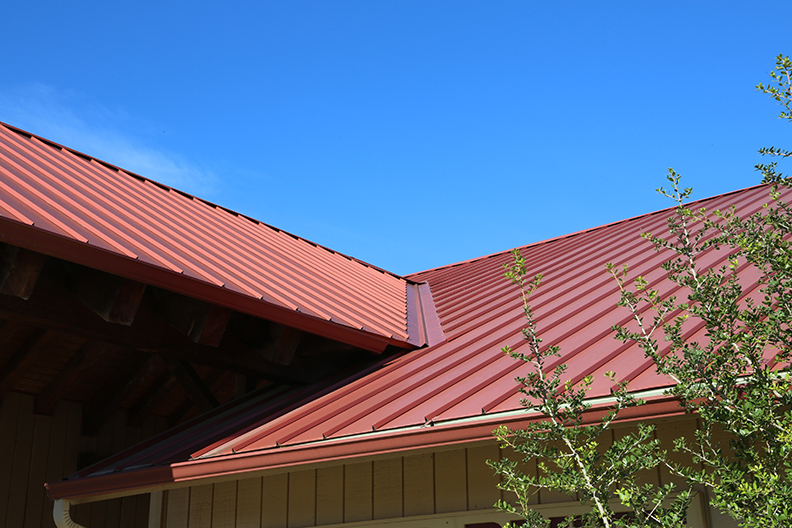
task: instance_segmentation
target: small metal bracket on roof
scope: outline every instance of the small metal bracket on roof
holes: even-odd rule
[[[326,440],[327,438],[326,434],[324,433],[322,433],[322,438]]]
[[[427,417],[425,417],[425,423],[421,426],[424,427],[431,427],[435,425],[434,419],[430,419]]]
[[[376,431],[376,428],[373,424],[372,427],[372,431]]]
[[[483,408],[481,408],[481,413],[482,415],[487,414],[485,409]]]

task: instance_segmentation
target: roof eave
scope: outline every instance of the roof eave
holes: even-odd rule
[[[192,460],[163,466],[150,467],[93,476],[73,481],[63,481],[45,484],[51,499],[68,499],[76,503],[89,502],[142,493],[158,489],[180,487],[201,480],[217,480],[242,478],[259,473],[340,462],[353,459],[383,456],[404,452],[432,449],[476,442],[493,441],[492,430],[501,424],[513,428],[519,428],[542,418],[521,413],[504,416],[479,417],[475,420],[367,434],[298,445],[272,448],[259,451]],[[676,397],[660,396],[647,401],[644,405],[623,410],[618,422],[665,418],[685,414]],[[607,410],[607,405],[590,408],[584,424],[596,423]]]
[[[0,241],[120,276],[244,313],[377,353],[381,353],[389,344],[404,349],[414,349],[417,345],[394,337],[387,337],[319,318],[311,315],[291,310],[220,287],[194,279],[188,276],[153,266],[141,261],[108,251],[5,218],[0,217]]]

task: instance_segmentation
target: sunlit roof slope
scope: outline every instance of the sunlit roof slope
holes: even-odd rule
[[[389,344],[404,348],[424,345],[428,341],[421,311],[429,291],[405,279],[273,227],[4,124],[0,123],[0,240],[46,254],[133,279],[370,350],[381,351]],[[300,197],[292,197],[298,207]]]
[[[306,390],[261,394],[200,420],[155,442],[129,451],[77,475],[75,481],[50,484],[50,493],[54,498],[104,495],[164,484],[334,460],[489,439],[498,424],[518,424],[528,419],[520,406],[515,376],[525,371],[525,365],[502,354],[503,345],[521,347],[522,310],[516,289],[503,276],[503,265],[511,261],[509,251],[411,275],[410,279],[429,283],[446,342],[385,359],[369,369],[339,382],[328,382]],[[615,341],[611,325],[629,323],[629,312],[616,307],[619,290],[604,268],[606,263],[629,264],[631,277],[644,276],[650,285],[670,294],[675,291],[659,265],[670,257],[639,236],[642,232],[664,233],[671,210],[665,210],[519,248],[528,261],[529,273],[544,273],[544,283],[531,300],[544,342],[560,345],[569,376],[576,381],[593,373],[592,398],[607,397],[612,386],[603,374],[610,369],[629,382],[631,390],[648,395],[649,404],[629,410],[636,419],[681,413],[677,403],[661,393],[671,382],[657,373],[638,347]],[[734,204],[743,216],[760,210],[768,200],[768,187],[759,186],[700,201],[694,207],[725,208]],[[756,291],[756,277],[744,270],[741,280],[746,292]],[[725,254],[712,251],[701,257],[704,266],[724,261]],[[701,327],[689,329],[694,338],[702,337]]]

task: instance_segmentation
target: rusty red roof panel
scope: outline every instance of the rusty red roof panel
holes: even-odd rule
[[[437,317],[419,312],[431,307],[418,284],[244,216],[0,123],[0,240],[172,290],[375,351],[382,351],[389,343],[407,349],[443,339],[437,332],[426,329]]]
[[[525,365],[502,354],[503,345],[521,348],[522,309],[516,288],[503,277],[503,267],[512,257],[505,252],[414,274],[409,279],[429,285],[437,319],[447,340],[435,346],[401,353],[343,381],[314,387],[279,394],[280,411],[270,412],[265,394],[257,405],[243,403],[185,426],[185,431],[166,435],[164,440],[120,455],[112,461],[83,473],[77,482],[54,484],[49,493],[56,497],[98,494],[121,489],[130,482],[111,475],[133,475],[138,487],[186,479],[193,479],[322,461],[329,457],[344,458],[486,439],[498,423],[514,424],[526,419],[521,410],[515,377],[525,371]],[[596,375],[590,398],[609,396],[612,385],[603,374],[611,369],[636,392],[649,391],[653,403],[633,411],[635,419],[679,413],[678,405],[663,398],[661,391],[672,382],[657,374],[638,347],[615,340],[611,325],[630,323],[630,313],[616,306],[619,288],[605,270],[605,263],[630,265],[630,277],[644,276],[653,288],[669,292],[674,289],[658,266],[671,255],[655,251],[653,245],[640,237],[641,232],[663,233],[672,210],[665,210],[519,248],[527,261],[529,274],[543,273],[544,283],[530,299],[544,343],[559,344],[568,375],[576,382],[589,374]],[[758,211],[769,201],[767,186],[759,186],[700,201],[692,206],[722,210],[734,204],[742,216]],[[722,262],[726,255],[713,250],[701,257],[704,265]],[[745,270],[740,278],[746,291],[756,287],[756,276]],[[156,471],[165,466],[171,471],[166,478]],[[785,188],[781,194],[789,201],[792,191]],[[182,444],[173,434],[191,440]],[[703,330],[690,328],[696,338]],[[223,415],[233,416],[234,426]]]

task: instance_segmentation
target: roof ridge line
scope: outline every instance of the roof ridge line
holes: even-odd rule
[[[453,263],[408,274],[403,277],[408,280],[419,281],[413,277],[426,273],[438,271],[473,263],[502,255],[510,252],[516,249],[526,249],[582,235],[616,225],[634,221],[640,219],[670,211],[677,206],[671,206],[666,208],[634,216],[578,231],[557,236],[489,254],[460,261]],[[759,184],[728,192],[714,195],[689,202],[683,205],[691,205],[724,197],[734,194],[772,185],[773,184]]]
[[[200,201],[211,207],[222,210],[256,224],[265,226],[275,231],[280,232],[299,240],[367,267],[413,284],[417,284],[418,282],[380,267],[338,251],[262,221],[256,219],[250,216],[165,184],[123,168],[70,147],[61,144],[2,121],[0,121],[0,125],[5,127],[14,133],[37,139],[51,148],[62,149],[86,160],[94,161],[109,169],[142,181],[146,181],[163,189],[178,193],[188,198]]]

